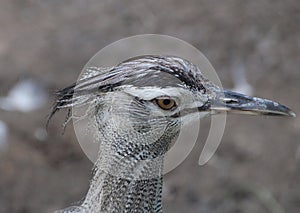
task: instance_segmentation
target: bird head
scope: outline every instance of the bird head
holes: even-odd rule
[[[104,69],[105,68],[90,67],[83,74],[77,83],[58,92],[58,98],[56,104],[53,109],[51,116],[58,110],[62,108],[69,108],[89,104],[89,113],[95,116],[99,129],[105,129],[104,134],[115,134],[115,137],[131,137],[135,135],[136,143],[140,143],[140,141],[154,142],[161,138],[167,137],[168,142],[180,132],[180,125],[190,122],[195,119],[203,117],[224,112],[231,113],[262,115],[295,116],[295,114],[288,108],[278,103],[265,99],[245,95],[225,90],[221,88],[203,76],[198,67],[186,60],[175,56],[155,56],[149,55],[129,59],[113,67]],[[107,126],[115,130],[107,132]]]

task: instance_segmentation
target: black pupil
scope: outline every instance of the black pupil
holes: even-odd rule
[[[169,105],[171,102],[172,101],[168,99],[164,99],[166,100],[163,100],[163,104],[165,105]]]

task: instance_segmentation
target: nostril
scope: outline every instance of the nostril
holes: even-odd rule
[[[239,102],[235,100],[229,100],[227,101],[226,102],[226,103],[230,104],[234,104]]]
[[[234,104],[238,103],[238,100],[237,99],[229,98],[223,98],[223,101],[227,104]]]

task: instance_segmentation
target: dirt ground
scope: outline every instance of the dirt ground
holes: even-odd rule
[[[88,0],[84,1],[46,0],[0,0],[0,96],[6,96],[9,91],[20,79],[27,78],[35,79],[45,87],[49,94],[74,82],[87,61],[103,47],[119,39],[133,35],[146,33],[167,34],[187,41],[203,52],[214,66],[225,88],[233,87],[231,72],[235,60],[241,60],[246,70],[247,79],[254,89],[254,95],[278,101],[292,108],[296,113],[300,114],[300,2],[296,0],[281,1],[277,0],[250,1],[232,0],[225,1],[209,0],[164,0],[158,1],[122,0]],[[164,212],[247,213],[300,213],[300,116],[292,118],[238,116],[228,116],[226,130],[221,144],[213,158],[204,166],[199,166],[197,162],[201,151],[203,138],[199,137],[199,142],[187,159],[177,169],[166,175],[164,193]],[[87,191],[93,165],[84,154],[77,143],[72,126],[68,127],[63,136],[61,127],[65,114],[61,113],[54,118],[45,137],[37,137],[36,132],[44,129],[53,98],[51,96],[45,106],[32,112],[5,111],[0,109],[0,118],[8,127],[8,148],[0,150],[0,212],[51,212],[81,200]],[[204,120],[201,131],[206,132],[210,123]]]

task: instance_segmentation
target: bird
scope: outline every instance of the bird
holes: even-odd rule
[[[230,113],[259,115],[296,116],[294,112],[286,106],[270,100],[249,96],[223,89],[206,78],[197,66],[187,60],[177,56],[167,55],[143,55],[128,59],[110,68],[88,67],[77,82],[57,92],[57,97],[48,120],[58,111],[66,108],[69,112],[66,119],[66,123],[72,119],[71,108],[88,105],[85,115],[93,120],[96,127],[96,134],[99,141],[99,150],[88,192],[80,205],[68,207],[55,213],[73,213],[78,212],[83,213],[106,212],[153,212],[158,213],[162,212],[162,194],[164,157],[172,145],[172,141],[179,135],[181,125],[200,118],[194,115],[199,113],[201,118],[221,113]]]

